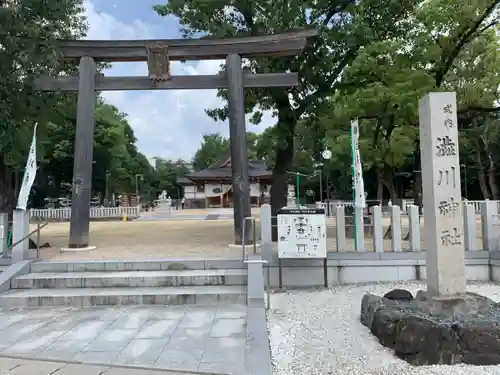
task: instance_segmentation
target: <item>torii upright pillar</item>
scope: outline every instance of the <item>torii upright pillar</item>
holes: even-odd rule
[[[241,56],[237,54],[229,54],[226,59],[226,69],[228,84],[228,103],[231,159],[233,194],[234,224],[235,244],[248,243],[250,228],[243,233],[243,223],[246,217],[251,217],[250,187],[248,173],[248,163],[247,140],[245,117],[243,75]]]
[[[96,97],[95,86],[96,64],[93,58],[84,55],[80,60],[79,75],[76,130],[75,139],[74,163],[72,187],[71,220],[70,225],[69,248],[85,248],[89,247],[89,230],[90,208],[91,191],[93,160],[93,152],[95,117],[95,103]]]

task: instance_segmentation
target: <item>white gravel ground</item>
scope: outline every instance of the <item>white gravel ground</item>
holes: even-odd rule
[[[392,351],[382,346],[374,336],[359,321],[361,299],[366,292],[381,295],[394,288],[405,288],[415,294],[418,290],[425,289],[425,285],[418,283],[406,283],[402,284],[380,284],[341,286],[319,291],[305,290],[272,295],[271,309],[268,315],[268,324],[275,375],[324,375],[328,374],[343,375],[466,375],[492,374],[500,375],[500,366],[470,366],[466,365],[413,367],[393,355]],[[468,287],[469,291],[478,293],[500,302],[500,286],[492,284],[475,284]]]

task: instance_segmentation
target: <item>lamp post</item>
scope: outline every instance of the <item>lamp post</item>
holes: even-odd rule
[[[327,170],[326,183],[326,188],[327,188],[326,192],[327,208],[326,212],[327,216],[330,216],[330,207],[329,203],[330,197],[329,190],[330,192],[329,183],[329,174]],[[330,158],[331,158],[332,154],[330,150],[326,149],[322,152],[322,156],[326,163]]]
[[[318,169],[315,170],[319,173],[320,197],[320,202],[323,202],[323,188],[322,184],[323,176],[323,170],[322,172],[323,163],[315,163],[313,166]]]
[[[135,184],[136,196],[137,204],[139,204],[139,176],[142,182],[144,179],[144,175],[142,174],[136,174],[135,177]]]
[[[105,204],[106,206],[110,206],[109,191],[109,185],[108,187],[109,182],[109,178],[110,174],[108,170],[106,170],[105,173]]]

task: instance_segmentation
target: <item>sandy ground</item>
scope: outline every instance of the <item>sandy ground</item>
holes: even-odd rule
[[[40,256],[45,259],[129,259],[160,258],[176,258],[187,257],[206,258],[223,257],[230,258],[239,256],[240,250],[236,248],[230,248],[229,244],[233,243],[233,220],[200,221],[196,220],[182,221],[142,221],[120,222],[90,222],[90,245],[97,246],[96,250],[88,252],[70,253],[60,253],[60,247],[67,247],[69,234],[69,223],[52,223],[42,230],[41,243],[47,242],[53,247],[41,249]]]
[[[41,243],[47,242],[53,247],[41,249],[41,257],[45,259],[96,259],[171,258],[193,257],[200,258],[231,258],[240,256],[240,249],[228,246],[233,242],[233,220],[190,220],[110,222],[90,222],[90,244],[99,248],[91,252],[69,253],[60,253],[60,247],[67,247],[69,234],[69,223],[51,223],[41,232]],[[335,219],[328,219],[327,246],[329,251],[337,251],[335,235],[336,231]],[[370,233],[365,233],[365,246],[368,251],[374,251]],[[482,249],[480,220],[477,224],[477,243],[478,249]],[[408,234],[408,225],[407,218],[402,218],[403,238]],[[352,239],[348,239],[346,251],[354,251],[354,244]],[[391,239],[384,241],[386,251],[391,251]],[[403,250],[409,250],[409,241],[402,241]],[[389,219],[385,219],[384,232],[389,225]],[[260,238],[260,230],[257,222],[257,238]],[[423,224],[420,229],[423,238]],[[422,240],[421,247],[425,248]]]

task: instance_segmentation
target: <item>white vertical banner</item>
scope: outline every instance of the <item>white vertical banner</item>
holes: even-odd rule
[[[16,208],[22,210],[26,211],[29,195],[36,176],[37,167],[36,158],[36,136],[37,124],[35,124],[33,134],[32,140],[28,157],[25,169],[22,183],[18,198],[18,200]]]
[[[364,184],[362,172],[362,168],[359,147],[359,125],[358,120],[351,121],[351,143],[353,163],[353,182],[355,194],[354,197],[354,201],[355,207],[363,208],[366,206],[365,197]]]

